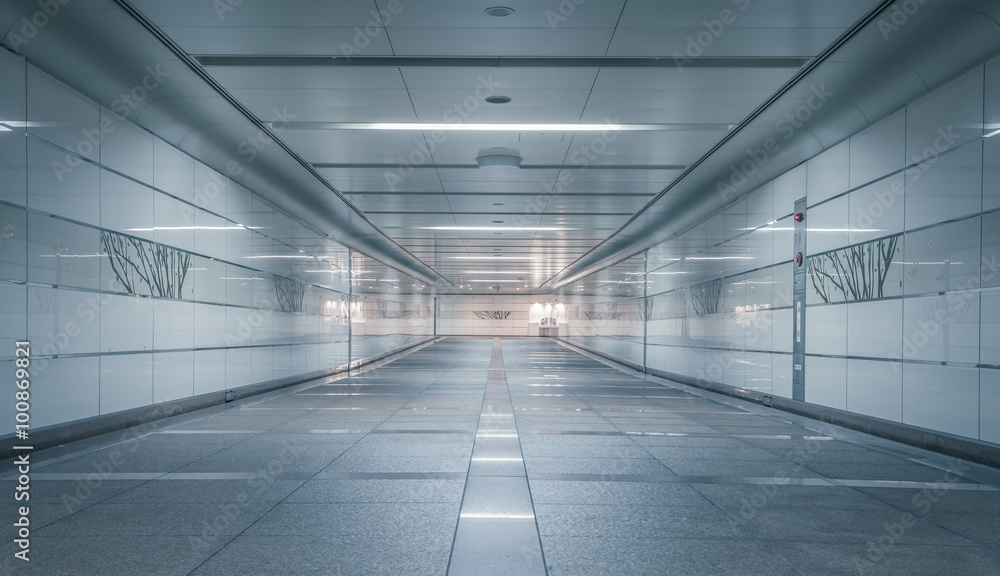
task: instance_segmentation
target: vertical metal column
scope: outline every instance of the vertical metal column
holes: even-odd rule
[[[644,267],[643,278],[642,319],[643,323],[643,372],[648,374],[647,357],[647,349],[648,325],[650,308],[647,300],[648,294],[648,250],[643,252],[643,263]]]
[[[794,203],[795,214],[793,218],[794,225],[793,280],[793,367],[792,394],[793,400],[805,401],[805,352],[806,288],[807,276],[806,272],[807,236],[806,214],[807,210],[807,198],[801,198]]]
[[[349,376],[351,367],[352,357],[353,329],[352,325],[353,301],[353,250],[348,249],[348,313],[347,317],[348,321],[348,344],[347,371]]]
[[[433,307],[432,311],[433,319],[433,329],[432,336],[435,337],[437,336],[437,326],[438,304],[438,300],[437,296],[433,296]]]

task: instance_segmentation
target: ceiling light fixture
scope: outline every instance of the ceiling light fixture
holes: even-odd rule
[[[451,259],[464,260],[485,260],[489,261],[504,260],[518,260],[522,261],[527,260],[537,260],[537,257],[519,256],[509,256],[507,257],[494,255],[492,256],[467,256],[451,257]]]
[[[513,99],[507,96],[497,95],[492,95],[494,96],[489,96],[484,99],[486,103],[493,104],[506,104],[511,102]]]
[[[370,123],[334,122],[290,122],[279,126],[285,130],[401,130],[424,131],[497,131],[520,132],[574,132],[597,131],[696,131],[727,132],[735,128],[734,124],[682,123],[654,124],[622,124],[606,123],[602,124],[524,123],[464,123],[460,122],[442,123],[404,122],[390,123],[386,122]],[[278,127],[279,123],[268,123],[272,127]]]
[[[507,154],[488,154],[476,158],[478,168],[495,167],[506,167],[519,168],[523,159],[518,156]]]
[[[418,229],[426,230],[445,231],[495,231],[532,232],[541,232],[562,231],[577,230],[574,228],[550,227],[508,227],[492,226],[488,227],[478,226],[439,226],[435,227],[419,227]]]
[[[984,138],[990,138],[995,136],[1000,135],[1000,129],[997,129],[985,135],[984,134]]]
[[[508,7],[500,6],[496,6],[485,9],[485,13],[489,16],[499,18],[511,16],[515,13],[514,9]]]

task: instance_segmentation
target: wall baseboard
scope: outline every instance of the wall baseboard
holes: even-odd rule
[[[882,419],[763,393],[655,369],[647,369],[592,348],[559,338],[561,343],[583,350],[634,370],[704,390],[752,402],[794,414],[920,448],[1000,469],[1000,447],[990,444]]]
[[[342,373],[349,371],[347,365],[334,368],[326,369],[181,399],[39,428],[31,428],[28,444],[36,451],[139,426],[146,427],[159,420],[215,406]],[[440,339],[432,337],[384,353],[351,363],[350,371],[404,352],[413,348]],[[15,439],[14,434],[0,436],[0,461],[15,457],[13,446],[26,443]]]

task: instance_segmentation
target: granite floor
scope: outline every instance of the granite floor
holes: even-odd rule
[[[14,559],[15,477],[9,460],[0,465],[4,538],[0,574],[81,575],[507,575],[970,575],[1000,574],[1000,472],[788,414],[613,367],[548,339],[447,339],[352,376],[331,378],[93,440],[32,454],[30,563]]]

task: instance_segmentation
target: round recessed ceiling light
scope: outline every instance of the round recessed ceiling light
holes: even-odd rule
[[[511,97],[499,95],[495,95],[493,96],[489,96],[485,98],[485,102],[492,104],[506,104],[512,101]]]
[[[485,9],[485,13],[492,17],[506,17],[511,15],[516,12],[511,8],[502,6],[496,6]]]

